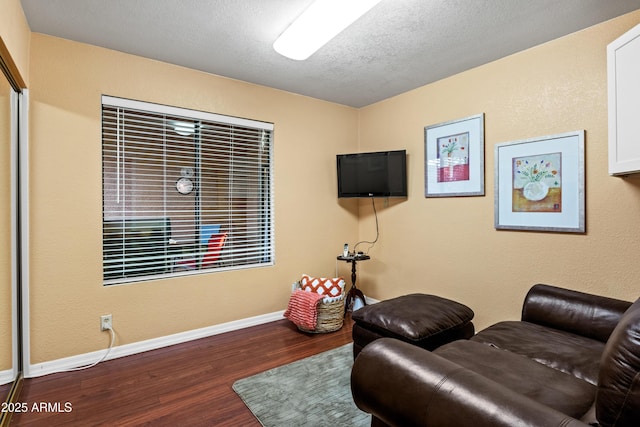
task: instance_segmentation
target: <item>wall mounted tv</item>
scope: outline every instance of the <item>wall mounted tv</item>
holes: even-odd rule
[[[357,197],[407,197],[406,160],[406,150],[347,154],[337,155],[338,194],[338,198]]]

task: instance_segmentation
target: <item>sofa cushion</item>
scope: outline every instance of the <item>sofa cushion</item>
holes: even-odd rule
[[[640,298],[625,313],[611,335],[602,356],[596,404],[596,413],[601,426],[637,426],[640,419]]]
[[[598,380],[599,363],[605,344],[597,340],[523,321],[503,321],[479,332],[471,340],[481,342],[522,355],[555,369],[567,373],[596,385]]]
[[[496,348],[479,342],[460,340],[443,346],[433,351],[437,355],[501,384],[516,393],[521,394],[570,416],[579,419],[589,410],[595,398],[596,390],[595,386],[566,373],[556,370],[514,353]]]

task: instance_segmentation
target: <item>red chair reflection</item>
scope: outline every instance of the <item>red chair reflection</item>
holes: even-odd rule
[[[211,267],[220,259],[221,254],[225,241],[227,237],[227,233],[213,233],[208,241],[207,250],[200,261],[200,269]],[[179,260],[177,263],[178,266],[189,270],[194,270],[198,268],[198,260],[194,258],[193,259]]]

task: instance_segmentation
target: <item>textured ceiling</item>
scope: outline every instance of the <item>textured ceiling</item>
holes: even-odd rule
[[[214,74],[267,86],[355,107],[365,106],[452,75],[599,23],[640,8],[640,0],[385,0],[305,61],[294,61],[281,56],[273,50],[272,44],[279,35],[313,0],[22,0],[23,9],[32,31],[86,43],[171,63]]]

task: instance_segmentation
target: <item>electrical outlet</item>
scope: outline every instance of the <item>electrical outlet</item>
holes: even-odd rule
[[[113,315],[109,314],[108,315],[104,315],[100,317],[101,323],[101,331],[111,330],[112,328],[112,316]]]

